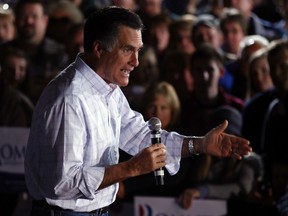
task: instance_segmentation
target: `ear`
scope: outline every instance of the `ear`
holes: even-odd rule
[[[220,77],[223,77],[225,73],[225,71],[224,67],[220,67]]]
[[[99,58],[100,58],[103,51],[102,45],[100,41],[95,41],[93,44],[93,53]]]
[[[45,15],[43,15],[42,19],[43,23],[46,27],[46,29],[49,23],[49,16]]]

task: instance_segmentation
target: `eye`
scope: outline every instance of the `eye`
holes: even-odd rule
[[[123,52],[126,53],[131,51],[131,49],[129,48],[123,48]]]
[[[124,47],[122,50],[123,54],[126,55],[132,54],[134,51],[132,48],[128,47]]]

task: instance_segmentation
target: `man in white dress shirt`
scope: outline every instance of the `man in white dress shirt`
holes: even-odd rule
[[[118,188],[118,182],[128,178],[148,173],[164,166],[173,175],[178,171],[180,159],[194,154],[203,153],[213,154],[220,157],[231,156],[240,159],[251,151],[248,140],[224,133],[228,123],[227,121],[215,128],[202,137],[189,137],[163,130],[161,133],[162,143],[151,145],[151,136],[148,123],[144,121],[142,115],[130,109],[128,102],[119,87],[128,85],[130,73],[138,66],[138,53],[143,46],[142,35],[143,24],[138,15],[125,9],[117,7],[104,8],[93,14],[87,19],[84,29],[84,53],[78,54],[75,61],[50,82],[44,91],[35,108],[25,159],[25,171],[27,187],[34,200],[31,215],[62,215],[69,216],[108,215],[107,206],[114,202]],[[135,157],[127,161],[118,163],[119,153],[119,147]]]

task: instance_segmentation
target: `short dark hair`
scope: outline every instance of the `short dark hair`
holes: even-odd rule
[[[238,13],[234,12],[233,14],[231,11],[231,13],[224,14],[226,15],[220,20],[220,28],[225,35],[226,33],[225,24],[233,22],[233,23],[237,23],[239,24],[241,28],[245,35],[247,32],[247,25],[244,17],[240,12]]]
[[[201,45],[200,46],[191,56],[190,59],[190,68],[193,68],[194,62],[198,61],[200,59],[204,59],[208,61],[211,60],[215,60],[219,65],[223,65],[224,61],[223,59],[223,55],[213,47],[209,44],[207,43],[205,43]]]
[[[84,52],[88,52],[92,51],[95,40],[98,40],[102,42],[104,47],[109,50],[114,46],[117,41],[118,33],[119,26],[123,25],[134,29],[143,31],[144,26],[142,21],[140,17],[135,13],[129,10],[120,7],[114,6],[109,6],[111,7],[106,7],[98,10],[90,15],[86,21],[84,27]]]
[[[19,16],[20,11],[21,11],[23,6],[29,4],[37,4],[41,5],[43,9],[43,13],[47,15],[47,5],[45,1],[41,0],[19,0],[16,4],[15,9],[15,13],[16,17]]]

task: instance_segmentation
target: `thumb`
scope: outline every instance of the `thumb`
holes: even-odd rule
[[[221,133],[225,131],[224,130],[227,128],[228,124],[228,121],[226,120],[224,120],[224,122],[216,127],[216,128],[213,129],[216,130],[217,133]]]

